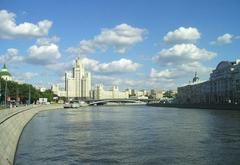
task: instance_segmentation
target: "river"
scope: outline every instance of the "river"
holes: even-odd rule
[[[184,165],[189,164],[215,165],[239,164],[240,160],[240,111],[207,110],[195,109],[184,109],[159,107],[137,106],[120,106],[116,107],[98,106],[92,107],[84,107],[80,109],[65,109],[43,112],[34,117],[25,128],[21,136],[15,158],[15,165],[33,165],[90,164],[134,164],[138,165],[145,164],[161,164],[165,165],[180,164]]]

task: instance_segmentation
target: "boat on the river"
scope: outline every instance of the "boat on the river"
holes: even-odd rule
[[[76,108],[88,106],[88,104],[86,102],[82,101],[69,101],[71,102],[67,102],[62,106],[65,108]]]

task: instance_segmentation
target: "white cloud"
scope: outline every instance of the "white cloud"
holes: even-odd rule
[[[163,64],[171,65],[174,64],[185,63],[193,61],[198,61],[209,60],[216,56],[216,53],[208,51],[205,49],[201,49],[196,46],[193,44],[178,44],[168,49],[164,49],[160,51],[158,55],[153,57],[153,60]]]
[[[14,48],[9,48],[6,53],[0,56],[0,63],[4,64],[2,63],[15,64],[20,64],[18,63],[23,62],[23,57],[18,54],[18,50]]]
[[[57,61],[61,56],[58,45],[55,43],[59,41],[59,38],[55,37],[51,37],[53,38],[41,38],[36,41],[36,44],[31,46],[28,50],[28,54],[25,60],[27,63],[41,65],[47,65],[57,63]]]
[[[158,82],[163,83],[169,82],[170,85],[176,87],[177,84],[173,82],[187,81],[191,79],[194,73],[194,72],[198,72],[199,75],[204,78],[208,77],[210,72],[213,68],[206,66],[202,64],[203,61],[207,61],[213,59],[217,54],[214,52],[209,51],[203,48],[200,48],[195,45],[196,41],[201,38],[201,35],[197,28],[190,27],[188,28],[181,27],[173,31],[168,32],[164,37],[163,41],[169,44],[173,44],[173,46],[167,49],[162,49],[157,55],[152,58],[153,61],[159,63],[161,70],[157,70],[152,68],[149,74],[149,77],[153,84],[155,84]]]
[[[163,79],[171,79],[175,77],[176,76],[174,71],[169,71],[171,70],[167,69],[160,71],[155,70],[157,69],[152,68],[150,72],[150,78],[155,78],[160,79],[158,78]]]
[[[67,52],[74,54],[76,54],[80,56],[84,56],[91,53],[95,52],[95,48],[96,50],[98,45],[96,44],[91,40],[87,41],[88,40],[83,40],[81,41],[80,42],[79,47],[71,47],[67,49]]]
[[[121,87],[121,89],[131,88],[134,89],[151,89],[155,88],[168,89],[176,89],[177,86],[175,82],[173,79],[157,78],[151,78],[147,77],[146,79],[143,78],[139,79],[135,79],[132,77],[121,77],[117,76],[101,75],[93,75],[92,77],[94,84],[102,84],[107,88],[105,89],[110,88],[114,85]]]
[[[213,52],[208,51],[205,49],[198,48],[196,45],[192,44],[177,44],[168,49],[164,49],[160,51],[158,55],[154,56],[153,59],[155,62],[159,63],[161,68],[166,67],[162,70],[158,71],[154,69],[151,70],[149,74],[150,79],[154,82],[158,81],[164,83],[164,81],[172,83],[172,85],[176,85],[177,84],[172,81],[177,82],[185,81],[187,82],[192,79],[194,72],[197,72],[202,79],[206,79],[208,78],[210,73],[213,68],[203,65],[202,62],[205,61],[210,60],[216,56],[217,54]]]
[[[213,69],[214,68],[204,66],[204,65],[199,62],[195,61],[194,62],[181,64],[182,65],[178,66],[177,70],[183,72],[182,76],[184,73],[189,74],[195,72],[199,72],[197,73],[204,75],[209,75],[209,74]],[[179,73],[178,74],[179,76]]]
[[[136,63],[135,63],[129,59],[122,58],[119,60],[113,61],[109,63],[101,63],[98,61],[92,59],[86,58],[82,59],[83,63],[86,67],[87,68],[95,72],[106,73],[118,73],[129,72],[133,72],[137,70],[140,66],[140,64]]]
[[[130,25],[125,24],[121,24],[111,29],[106,28],[101,30],[101,33],[90,40],[84,40],[80,41],[80,45],[77,47],[71,47],[67,49],[67,53],[68,52],[82,56],[85,55],[95,52],[97,50],[105,51],[107,48],[111,48],[117,53],[124,53],[128,50],[127,49],[139,42],[143,41],[146,30],[130,26]]]
[[[170,44],[174,44],[189,43],[195,43],[199,38],[200,40],[201,35],[197,28],[190,27],[186,28],[185,27],[181,27],[175,30],[176,31],[171,31],[166,34],[163,39],[164,41],[165,42]]]
[[[28,79],[29,80],[30,80],[39,75],[38,73],[32,72],[27,72],[23,73],[20,73],[14,74],[14,81],[21,83],[27,83],[28,82],[29,83]]]
[[[38,38],[36,42],[36,45],[43,46],[44,45],[48,45],[52,43],[56,43],[55,44],[59,42],[60,40],[60,38],[56,36],[52,36],[54,37],[46,37]]]
[[[171,81],[175,79],[175,80],[180,78],[184,78],[187,76],[193,76],[193,73],[197,72],[200,75],[206,77],[204,76],[209,76],[209,74],[214,68],[209,67],[205,66],[199,62],[195,61],[194,62],[186,63],[181,64],[173,66],[174,67],[168,67],[170,68],[159,71],[153,68],[151,69],[149,77],[153,79],[169,80]]]
[[[21,78],[24,80],[29,80],[39,75],[37,74],[39,73],[28,72],[24,72],[26,73],[21,74]]]
[[[73,62],[71,61],[66,62],[54,63],[46,65],[46,68],[49,70],[53,71],[59,75],[60,75],[62,76],[65,72],[69,70],[73,67]]]
[[[15,18],[17,16],[13,13],[9,12],[6,10],[0,10],[0,23],[1,21],[0,28],[0,39],[11,39],[21,37],[40,37],[48,35],[48,32],[52,25],[52,22],[48,20],[44,20],[40,21],[36,24],[25,22],[18,25],[17,26]]]
[[[132,62],[131,60],[122,58],[123,59],[121,59],[117,61],[113,61],[109,63],[105,63],[99,64],[98,68],[100,72],[133,72],[137,70],[137,69],[140,65],[140,64]]]
[[[27,62],[32,64],[45,65],[53,63],[56,63],[56,60],[60,58],[61,54],[60,54],[58,46],[52,43],[52,44],[40,46],[36,45],[31,46],[28,50],[28,57],[26,59]]]
[[[86,68],[91,70],[94,71],[98,71],[98,69],[100,62],[96,60],[88,58],[87,59],[86,57],[82,59],[82,62]]]
[[[26,63],[31,64],[44,65],[57,64],[57,61],[61,56],[58,45],[52,42],[57,42],[58,38],[54,37],[52,38],[41,38],[37,40],[35,45],[33,45],[27,50],[27,54],[26,56],[22,56],[18,54],[18,50],[14,48],[11,48],[7,49],[6,53],[1,55],[0,58],[0,63],[6,63],[17,66],[20,63]]]
[[[222,45],[231,43],[234,38],[234,36],[232,34],[226,33],[221,36],[217,37],[216,41],[212,41],[210,44],[215,45]]]
[[[124,73],[135,72],[141,65],[132,61],[131,60],[122,58],[122,59],[114,61],[112,61],[108,63],[101,63],[98,61],[93,59],[87,58],[83,58],[82,61],[83,64],[86,69],[95,73],[103,75],[109,74],[113,75],[115,74]],[[72,61],[73,60],[66,62],[50,63],[45,65],[47,69],[57,73],[58,75],[62,75],[67,71],[71,70],[72,66],[73,68],[74,60]]]
[[[144,86],[146,82],[147,81],[141,80],[137,80],[126,78],[121,78],[117,76],[116,77],[112,76],[100,75],[93,75],[93,81],[97,84],[103,84],[106,88],[109,87],[111,88],[113,85],[116,85],[124,88],[133,87],[136,89],[136,88],[140,88]]]
[[[179,64],[181,65],[176,65],[167,69],[159,70],[159,71],[153,68],[151,70],[149,74],[148,84],[155,87],[159,86],[160,87],[163,89],[175,89],[179,86],[183,85],[181,82],[184,82],[184,84],[187,84],[190,80],[191,82],[195,72],[197,72],[198,76],[199,76],[201,81],[204,80],[208,79],[210,73],[213,69],[213,68],[205,66],[198,62],[190,62],[192,63]]]

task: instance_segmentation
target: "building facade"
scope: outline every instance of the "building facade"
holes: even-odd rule
[[[72,70],[72,72],[66,72],[65,75],[65,89],[64,91],[60,89],[58,85],[54,85],[52,86],[52,90],[54,93],[55,94],[62,97],[66,97],[70,99],[79,99],[88,98],[90,97],[91,85],[91,73],[86,71],[80,59],[78,57],[75,61],[74,66]]]
[[[150,98],[154,99],[158,99],[159,100],[163,98],[164,91],[159,89],[151,89],[149,95]]]
[[[71,73],[66,72],[65,75],[65,83],[66,97],[71,98],[88,98],[90,97],[91,83],[91,76],[90,72],[86,72],[84,67],[80,59],[78,57],[75,62],[74,66]]]
[[[2,69],[0,71],[0,77],[5,80],[8,81],[12,81],[12,77],[7,68],[5,64],[4,64]]]
[[[52,88],[51,89],[54,94],[60,97],[66,97],[66,91],[65,90],[60,88],[60,85],[56,84],[58,85],[52,85]]]
[[[96,89],[94,90],[93,99],[97,100],[104,99],[125,99],[129,98],[129,92],[127,91],[119,91],[118,87],[117,86],[113,86],[112,90],[104,90],[104,88],[102,84],[98,84],[97,86],[96,84]]]
[[[223,61],[218,64],[215,70],[213,70],[208,81],[202,82],[194,82],[191,84],[181,87],[178,88],[178,94],[177,98],[179,103],[182,104],[240,104],[240,60],[237,60],[233,62],[225,61]]]

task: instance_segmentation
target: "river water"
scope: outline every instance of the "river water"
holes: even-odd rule
[[[15,165],[32,165],[91,164],[134,164],[138,165],[145,164],[152,164],[173,165],[177,164],[188,165],[198,164],[207,165],[229,165],[240,164],[240,111],[235,111],[188,109],[167,108],[142,106],[128,106],[110,107],[99,106],[95,107],[85,107],[81,109],[65,109],[43,112],[34,117],[25,128],[20,139],[15,159]]]

